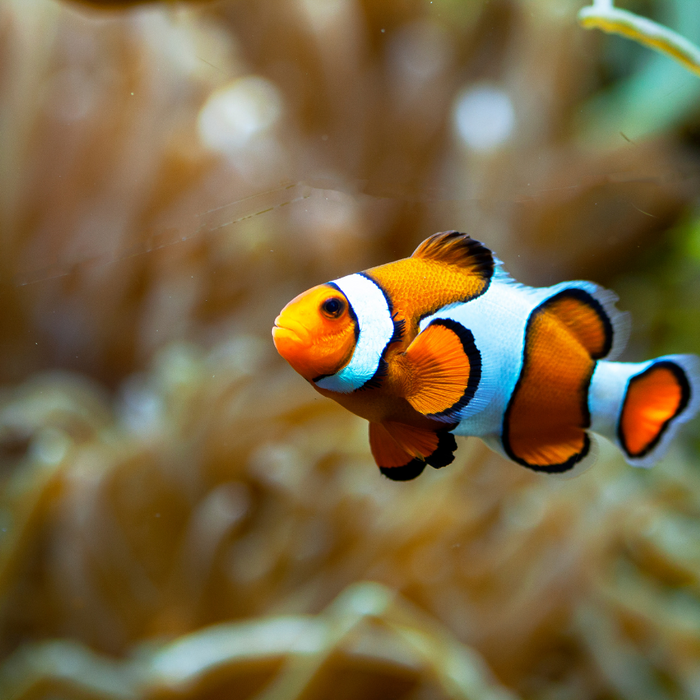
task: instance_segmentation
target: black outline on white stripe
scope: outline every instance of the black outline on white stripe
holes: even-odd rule
[[[371,374],[358,386],[354,386],[346,391],[342,391],[331,386],[324,386],[318,383],[325,379],[337,377],[344,373],[353,371],[353,361],[357,362],[357,349],[361,346],[363,335],[363,312],[354,305],[353,301],[338,283],[345,278],[340,278],[329,284],[339,289],[347,300],[356,321],[356,341],[355,348],[349,362],[335,373],[319,377],[313,380],[320,388],[341,393],[351,393],[362,389],[380,386],[382,377],[386,374],[387,367],[384,358],[387,347],[393,342],[402,337],[403,331],[403,324],[395,319],[391,302],[383,288],[375,280],[365,273],[355,273],[346,277],[348,278],[357,277],[365,279],[370,282],[379,290],[386,304],[386,312],[392,324],[392,330],[378,356],[376,365]],[[372,317],[364,319],[364,323],[372,323]]]
[[[591,447],[590,437],[586,431],[590,426],[591,420],[588,402],[588,396],[593,375],[597,362],[593,361],[591,370],[585,382],[581,396],[584,424],[581,428],[584,432],[584,440],[582,449],[573,455],[563,463],[542,465],[532,464],[515,454],[510,445],[508,437],[511,412],[514,404],[514,400],[524,380],[524,376],[528,365],[528,343],[532,323],[540,314],[546,311],[546,307],[551,301],[559,299],[565,291],[549,297],[543,301],[531,311],[526,324],[523,340],[523,353],[520,373],[504,414],[501,437],[503,448],[509,458],[515,462],[534,471],[549,473],[563,473],[572,469],[588,455]],[[600,304],[583,290],[577,290],[596,303],[595,310]]]

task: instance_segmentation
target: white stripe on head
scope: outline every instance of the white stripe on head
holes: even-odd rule
[[[384,350],[394,334],[394,324],[387,299],[384,293],[376,283],[364,275],[356,273],[333,281],[347,299],[356,317],[359,333],[354,351],[349,363],[337,373],[322,378],[314,383],[321,388],[342,393],[349,393],[361,387],[374,376],[378,369]]]

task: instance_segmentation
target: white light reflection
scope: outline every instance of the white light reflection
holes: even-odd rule
[[[511,136],[515,127],[515,111],[509,95],[501,88],[488,84],[481,84],[464,89],[454,101],[453,114],[454,126],[459,136],[470,149],[479,152],[493,151],[507,142]]]
[[[443,25],[427,20],[419,20],[400,27],[390,38],[388,45],[388,56],[392,72],[398,79],[408,79],[421,82],[433,79],[444,71],[452,61],[454,52],[452,38]]]
[[[210,149],[227,154],[231,154],[245,147],[254,139],[268,132],[278,121],[282,112],[282,99],[276,86],[267,79],[257,76],[245,76],[212,93],[198,115],[198,130],[201,141]]]

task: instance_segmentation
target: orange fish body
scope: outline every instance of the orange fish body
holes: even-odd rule
[[[628,335],[627,317],[614,308],[615,295],[589,282],[570,282],[546,288],[530,288],[513,281],[487,247],[463,234],[452,231],[431,235],[410,257],[314,287],[291,301],[274,321],[273,338],[278,351],[315,389],[370,422],[370,449],[382,473],[395,480],[415,479],[427,465],[439,468],[452,462],[456,435],[479,436],[497,451],[524,466],[549,473],[577,473],[594,463],[597,433],[614,441],[632,465],[647,466],[658,460],[678,426],[696,414],[700,402],[698,357],[678,354],[643,363],[614,363]]]

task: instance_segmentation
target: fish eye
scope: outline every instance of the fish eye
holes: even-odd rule
[[[327,317],[333,319],[340,317],[344,311],[346,306],[344,301],[337,297],[332,297],[325,300],[321,305],[321,312]]]

